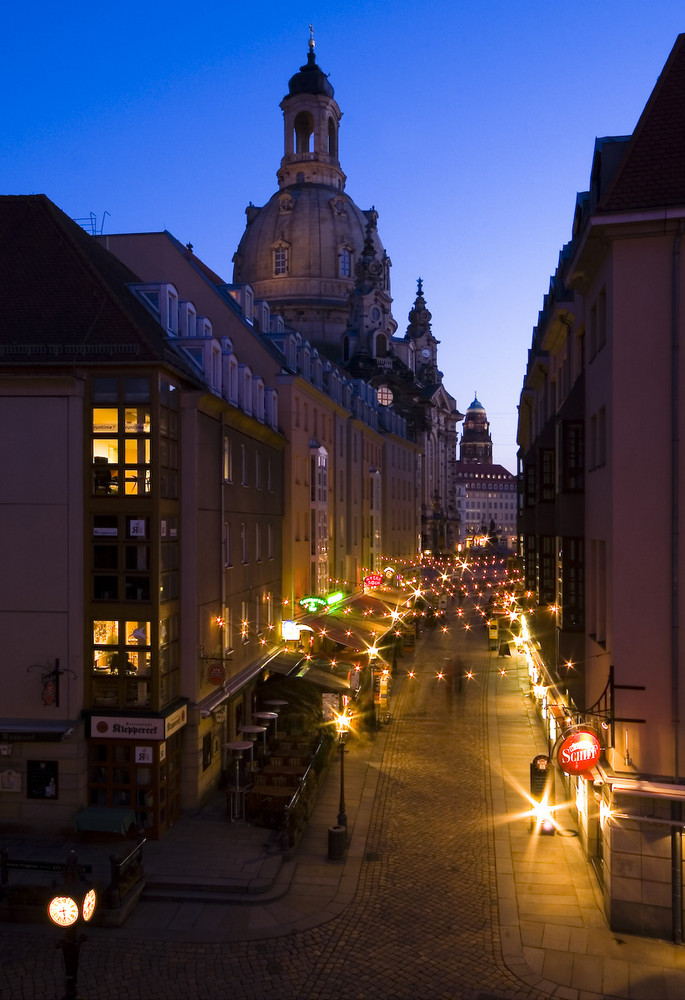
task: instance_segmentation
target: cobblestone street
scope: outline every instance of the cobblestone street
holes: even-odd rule
[[[194,1000],[230,997],[239,1000],[369,1000],[376,998],[417,1000],[546,997],[515,978],[503,962],[499,944],[492,824],[490,817],[485,705],[486,686],[497,682],[498,660],[486,650],[482,629],[467,633],[455,626],[445,635],[438,629],[427,635],[412,657],[400,660],[382,769],[358,887],[352,903],[338,917],[309,931],[261,940],[201,944],[153,940],[137,940],[125,926],[117,932],[92,927],[81,952],[78,994],[87,1000],[134,1000],[141,997]],[[62,957],[50,928],[4,925],[1,945],[0,994],[4,1000],[35,1000],[56,997],[63,981]],[[220,907],[222,922],[240,923],[245,913],[240,906]],[[473,680],[458,682],[465,664],[476,672]],[[455,655],[463,664],[455,675],[450,670]],[[443,680],[436,675],[443,667],[449,671]],[[410,665],[417,672],[414,678],[405,673]]]

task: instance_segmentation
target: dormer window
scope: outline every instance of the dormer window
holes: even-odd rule
[[[168,290],[167,297],[167,329],[170,334],[176,334],[178,331],[178,296],[173,292]]]
[[[252,397],[252,374],[249,366],[241,363],[240,367],[242,375],[240,382],[240,405],[244,412],[251,416],[252,413],[253,400]]]
[[[182,337],[194,337],[196,334],[196,312],[193,304],[185,300],[179,303],[179,335]]]

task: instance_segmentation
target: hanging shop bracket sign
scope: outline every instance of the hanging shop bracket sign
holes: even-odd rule
[[[602,749],[598,737],[588,729],[580,729],[575,732],[564,737],[559,744],[556,754],[557,762],[563,771],[570,774],[582,774],[592,769],[599,761]]]

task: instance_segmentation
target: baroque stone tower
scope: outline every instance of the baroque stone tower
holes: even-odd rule
[[[466,412],[460,448],[460,461],[488,465],[492,465],[492,441],[486,412],[476,395]]]
[[[378,237],[376,209],[361,210],[345,191],[346,177],[339,163],[339,127],[342,114],[327,76],[316,63],[311,26],[307,61],[289,81],[288,92],[280,103],[284,120],[284,152],[278,172],[278,189],[263,207],[247,206],[247,226],[234,257],[234,283],[251,285],[256,299],[268,300],[273,314],[281,314],[287,326],[298,330],[316,346],[326,347],[326,353],[345,362],[357,350],[367,348],[375,330],[380,328],[389,339],[396,328],[390,312],[390,261]],[[366,268],[373,279],[374,294],[359,296],[360,280],[366,276]],[[349,338],[350,309],[354,302],[356,313],[358,338]]]

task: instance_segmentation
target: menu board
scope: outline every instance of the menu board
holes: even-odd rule
[[[58,788],[58,761],[48,761],[28,760],[27,765],[27,798],[39,799],[57,798]]]

